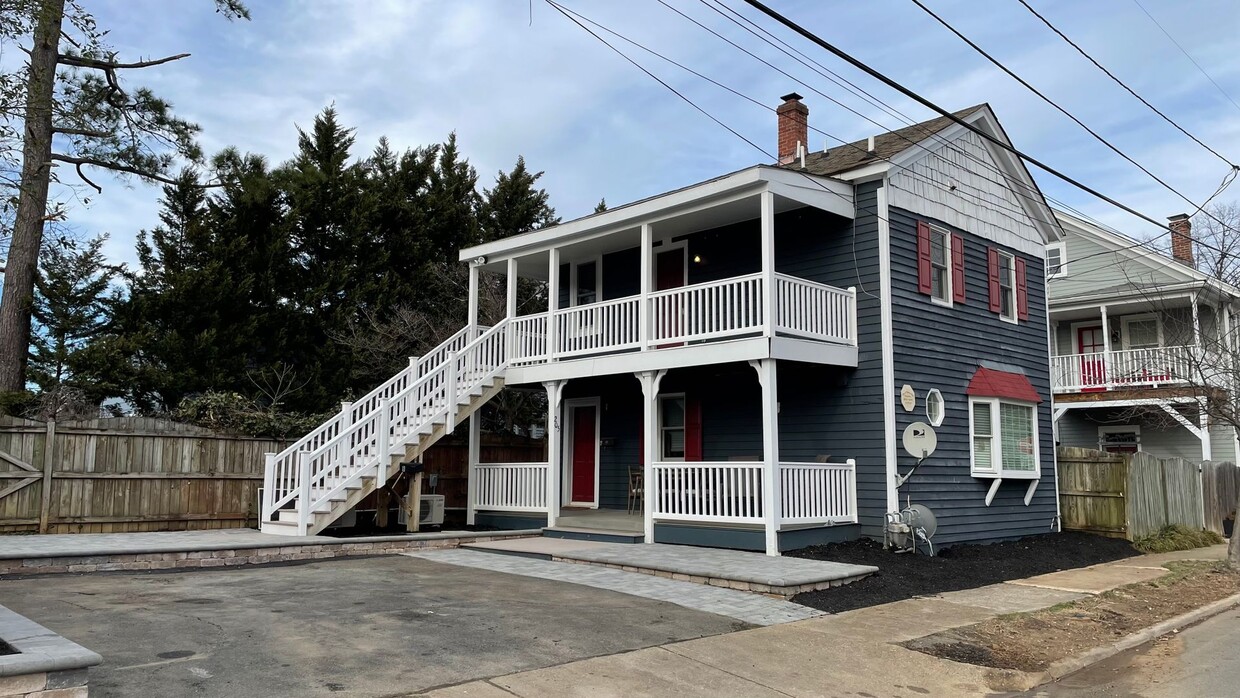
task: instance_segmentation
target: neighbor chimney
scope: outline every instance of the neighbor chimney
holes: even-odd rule
[[[776,109],[778,124],[778,158],[779,164],[790,164],[798,158],[798,145],[803,148],[808,148],[808,118],[809,110],[807,106],[800,102],[802,96],[794,92],[780,98],[785,101]]]
[[[1195,269],[1194,249],[1191,234],[1191,220],[1187,214],[1178,214],[1169,217],[1171,234],[1171,246],[1173,258]]]

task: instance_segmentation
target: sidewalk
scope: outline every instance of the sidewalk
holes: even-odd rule
[[[1199,550],[1146,556],[969,590],[909,600],[802,621],[671,644],[618,655],[606,656],[439,689],[425,694],[437,698],[465,696],[484,698],[551,696],[839,696],[851,693],[876,697],[923,695],[983,695],[1028,688],[1029,675],[946,661],[899,646],[899,642],[975,623],[1002,614],[1037,610],[1161,575],[1157,567],[1170,560],[1212,560],[1225,558],[1225,544]]]

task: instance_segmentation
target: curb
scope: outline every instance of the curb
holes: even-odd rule
[[[1166,620],[1127,636],[1117,642],[1090,650],[1082,654],[1055,662],[1042,674],[1042,678],[1034,687],[1057,680],[1130,649],[1139,646],[1164,635],[1240,606],[1240,593],[1238,593],[1176,617]]]

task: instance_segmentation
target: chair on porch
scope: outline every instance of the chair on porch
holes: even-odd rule
[[[644,470],[640,467],[630,467],[628,470],[628,500],[627,513],[642,512],[644,504]]]

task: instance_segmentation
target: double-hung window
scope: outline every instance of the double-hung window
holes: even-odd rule
[[[998,270],[999,276],[1000,311],[1001,318],[1012,322],[1017,322],[1016,282],[1015,257],[1009,254],[1001,251],[997,254],[999,266]]]
[[[686,457],[686,401],[684,395],[668,395],[660,398],[660,461],[683,461]]]
[[[950,234],[943,230],[931,227],[930,232],[930,238],[931,296],[933,300],[947,304],[952,303],[951,242]]]
[[[1052,244],[1047,246],[1045,262],[1046,276],[1048,279],[1055,278],[1066,275],[1067,271],[1066,248],[1065,243],[1061,242]]]
[[[971,463],[973,475],[981,477],[1040,478],[1036,405],[993,398],[971,398],[970,403],[971,445]]]

